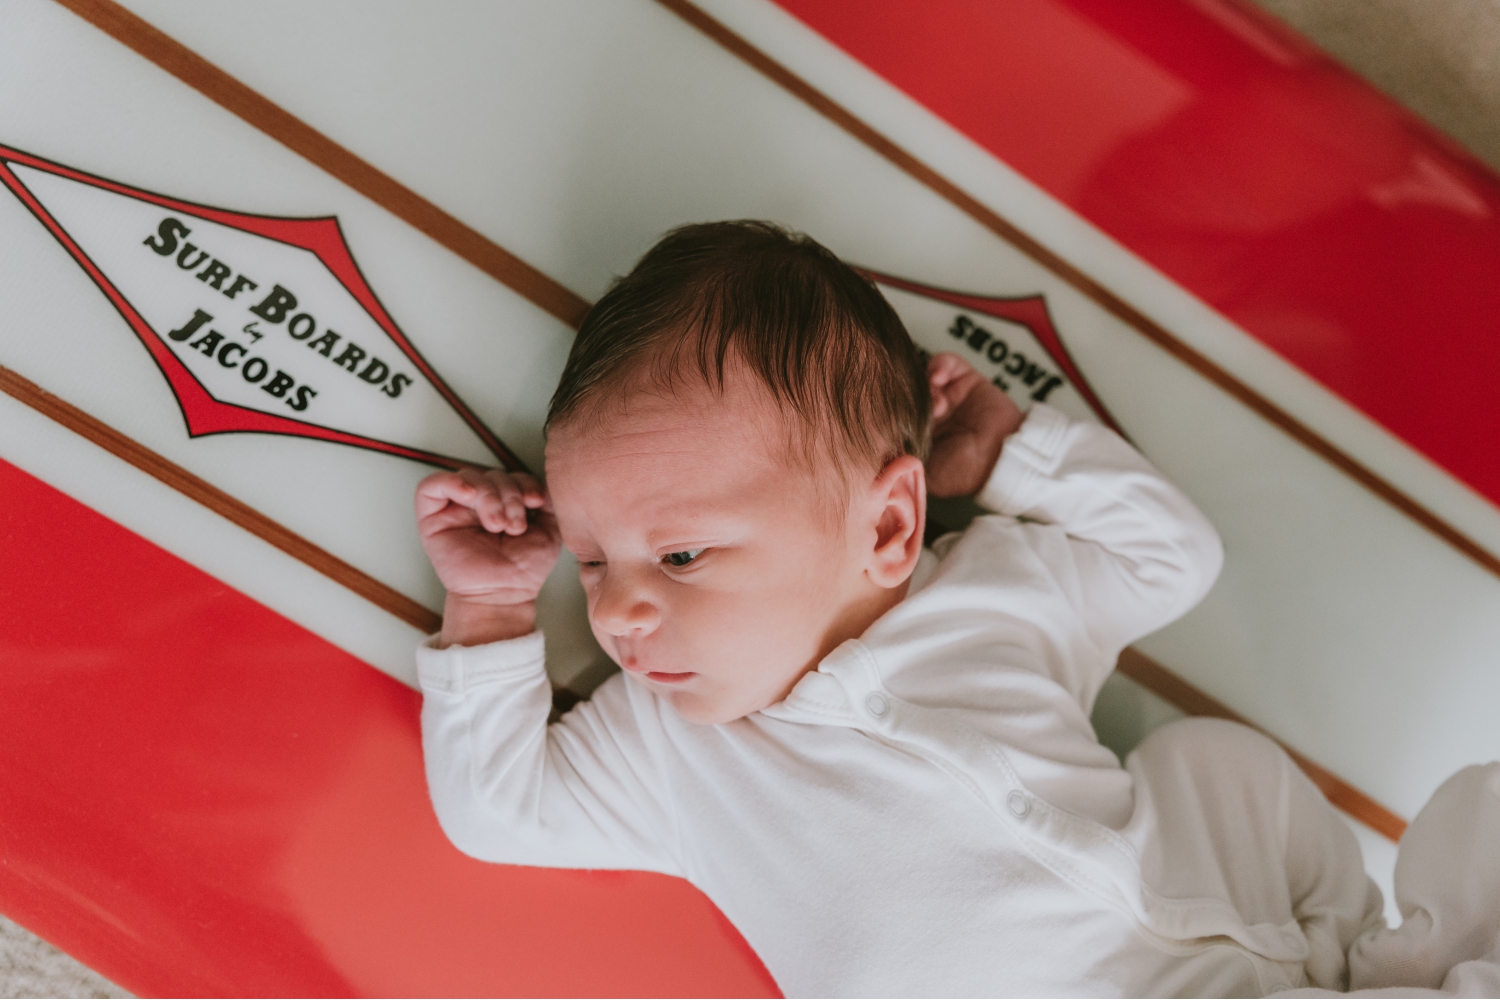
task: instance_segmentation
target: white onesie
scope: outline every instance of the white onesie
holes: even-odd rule
[[[1217,534],[1190,502],[1115,434],[1038,404],[1010,440],[979,501],[995,512],[924,553],[905,600],[802,678],[783,702],[724,726],[690,725],[642,685],[617,675],[551,727],[541,634],[478,647],[419,650],[426,769],[437,816],[455,845],[479,859],[523,865],[654,870],[688,878],[734,922],[788,995],[1258,995],[1305,986],[1345,989],[1348,951],[1359,934],[1382,927],[1380,894],[1364,874],[1354,837],[1274,743],[1222,721],[1192,720],[1159,729],[1123,766],[1095,738],[1088,715],[1122,647],[1185,614],[1209,589],[1222,563]]]

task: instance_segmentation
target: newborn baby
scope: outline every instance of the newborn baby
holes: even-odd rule
[[[1211,586],[1222,560],[1217,534],[1186,498],[1115,434],[1038,404],[1024,417],[1005,395],[952,354],[924,364],[898,319],[874,287],[816,243],[761,223],[712,223],[671,232],[588,313],[548,413],[547,487],[526,476],[474,470],[430,476],[418,490],[419,533],[448,593],[442,632],[419,651],[425,758],[436,813],[453,843],[477,858],[514,864],[655,870],[688,878],[721,907],[789,995],[1257,995],[1305,986],[1346,989],[1355,940],[1383,933],[1380,894],[1364,874],[1354,837],[1274,743],[1231,724],[1196,719],[1159,729],[1123,765],[1095,739],[1088,714],[1123,647],[1186,613]],[[595,637],[623,671],[554,724],[534,601],[563,545],[577,556]],[[973,497],[994,514],[923,548],[927,493]]]

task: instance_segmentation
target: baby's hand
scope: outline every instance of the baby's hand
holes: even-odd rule
[[[527,634],[535,628],[535,599],[560,555],[560,537],[548,496],[531,475],[468,468],[429,476],[418,485],[416,500],[418,529],[422,544],[448,594],[440,645],[474,645]]]
[[[980,374],[960,356],[952,353],[941,353],[932,358],[928,367],[928,377],[933,406],[933,436],[931,452],[926,467],[928,491],[936,497],[970,496],[977,493],[986,483],[998,460],[1005,438],[1019,428],[1025,417],[1010,397]]]

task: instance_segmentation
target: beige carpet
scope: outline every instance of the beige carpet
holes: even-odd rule
[[[133,996],[6,918],[0,915],[0,998],[128,998]]]
[[[1254,0],[1259,6],[1277,16],[1358,75],[1454,139],[1495,170],[1500,171],[1500,0]]]

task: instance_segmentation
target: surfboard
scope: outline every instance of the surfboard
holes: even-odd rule
[[[1082,0],[926,8],[884,0],[858,14],[815,1],[394,6],[373,18],[361,4],[14,1],[0,42],[0,286],[0,457],[5,486],[6,816],[0,909],[136,992],[774,993],[753,952],[696,891],[666,878],[484,867],[455,854],[434,825],[422,785],[411,650],[436,624],[442,596],[411,531],[411,490],[432,469],[470,461],[541,468],[541,417],[582,311],[668,227],[700,218],[767,217],[810,233],[875,279],[924,349],[959,351],[1026,407],[1039,400],[1119,429],[1202,506],[1226,538],[1226,573],[1199,610],[1128,652],[1121,671],[1187,710],[1243,717],[1294,749],[1338,804],[1390,836],[1451,770],[1496,755],[1490,651],[1500,639],[1500,521],[1487,441],[1490,287],[1500,193],[1494,178],[1247,9],[1211,0],[1158,4],[1130,23]],[[583,693],[607,668],[585,627],[576,580],[566,560],[548,586],[543,613],[554,681]],[[1095,715],[1101,730],[1127,731],[1168,710],[1122,678]]]

